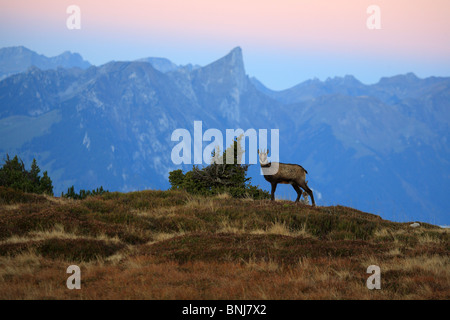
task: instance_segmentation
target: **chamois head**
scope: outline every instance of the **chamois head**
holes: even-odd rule
[[[265,151],[267,152],[261,151],[258,150],[260,164],[263,165],[267,165],[268,163],[267,154],[268,156],[269,150]]]

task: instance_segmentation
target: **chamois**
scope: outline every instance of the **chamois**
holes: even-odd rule
[[[315,206],[314,196],[313,195],[312,190],[308,187],[305,179],[308,172],[301,166],[296,164],[288,164],[275,162],[271,163],[268,162],[267,157],[269,150],[266,152],[260,152],[258,149],[259,158],[264,177],[271,185],[272,188],[271,193],[271,199],[273,202],[276,188],[278,183],[285,184],[291,184],[297,193],[297,197],[295,202],[298,202],[302,194],[301,188],[305,190],[310,197],[312,202],[312,206]]]

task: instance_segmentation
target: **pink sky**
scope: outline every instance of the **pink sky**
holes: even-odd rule
[[[57,45],[73,48],[85,56],[84,47],[93,48],[100,43],[110,51],[104,53],[105,62],[110,59],[114,46],[130,46],[137,58],[142,56],[139,49],[146,48],[145,42],[173,48],[191,46],[214,51],[214,47],[224,53],[225,47],[229,50],[238,45],[250,50],[269,53],[282,51],[287,57],[303,54],[367,55],[398,59],[440,59],[448,62],[450,55],[450,0],[444,0],[270,0],[110,0],[106,1],[80,0],[41,0],[37,1],[21,0],[1,0],[0,25],[3,40],[0,46],[24,44],[32,38],[39,38],[42,44],[48,43],[48,51],[62,51]],[[81,30],[75,31],[66,29],[66,7],[73,4],[81,8]],[[366,12],[367,7],[374,4],[381,8],[381,30],[367,30],[366,21],[369,16]],[[102,58],[89,53],[86,58],[97,64]],[[122,48],[117,48],[118,54]]]

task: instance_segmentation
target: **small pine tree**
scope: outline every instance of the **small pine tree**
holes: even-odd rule
[[[245,197],[251,197],[255,199],[261,199],[270,198],[269,193],[249,184],[251,179],[246,177],[249,166],[241,163],[243,152],[241,144],[242,135],[233,141],[233,144],[226,149],[221,156],[218,156],[219,150],[213,151],[211,164],[201,169],[194,164],[192,170],[183,174],[182,170],[175,170],[169,173],[169,180],[172,190],[177,190],[182,189],[194,194],[213,195],[227,192],[234,197],[238,198]]]
[[[77,200],[81,200],[86,198],[90,196],[101,195],[109,192],[108,190],[104,190],[102,186],[99,188],[93,189],[92,191],[88,190],[81,189],[78,194],[75,191],[75,189],[73,185],[69,187],[66,194],[62,193],[61,192],[61,197],[73,199]]]
[[[43,176],[40,180],[39,185],[39,192],[37,193],[43,193],[51,195],[53,195],[53,187],[52,182],[49,176],[48,175],[47,171],[45,171],[43,172]]]
[[[45,193],[53,196],[53,189],[52,182],[46,171],[42,178],[39,176],[40,170],[35,159],[33,160],[30,171],[26,171],[23,161],[16,155],[12,160],[7,153],[4,165],[0,169],[0,186],[4,186],[25,192],[36,193]]]
[[[183,182],[185,178],[185,176],[180,168],[177,170],[171,171],[169,174],[169,181],[171,185],[171,190],[178,190],[183,189]]]
[[[31,167],[31,171],[29,173],[29,179],[31,182],[33,186],[40,186],[40,178],[39,176],[40,170],[37,164],[36,159],[33,159]]]

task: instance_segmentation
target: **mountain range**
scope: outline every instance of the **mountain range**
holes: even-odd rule
[[[26,71],[29,67],[34,66],[43,70],[62,68],[69,68],[76,67],[85,69],[92,65],[83,59],[78,53],[72,53],[68,51],[54,57],[47,57],[22,46],[18,46],[16,47],[8,47],[0,49],[0,80],[6,78],[7,76]]]
[[[412,73],[383,78],[377,84],[365,85],[352,76],[330,78],[324,81],[312,79],[282,91],[271,90],[255,78],[250,78],[245,71],[241,47],[237,47],[223,57],[205,66],[179,66],[165,58],[148,58],[132,61],[113,61],[100,66],[91,65],[77,54],[66,53],[54,58],[46,58],[22,47],[0,49],[0,124],[0,153],[18,154],[27,164],[34,157],[53,180],[56,195],[74,184],[77,189],[92,189],[101,185],[108,190],[124,191],[169,188],[168,172],[182,167],[172,164],[171,151],[177,142],[171,141],[171,133],[179,127],[193,131],[194,120],[202,120],[204,132],[207,128],[228,129],[280,129],[280,161],[300,164],[308,170],[308,182],[314,193],[318,205],[342,204],[378,214],[384,218],[399,221],[423,221],[441,225],[449,224],[448,210],[450,201],[446,194],[450,186],[450,150],[448,142],[450,118],[450,77],[419,78]],[[269,185],[260,175],[260,169],[255,165],[248,170],[253,183],[269,190]],[[295,192],[290,186],[279,186],[276,196],[292,199]]]

